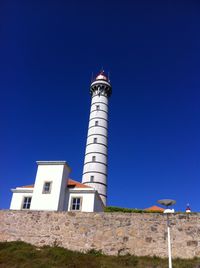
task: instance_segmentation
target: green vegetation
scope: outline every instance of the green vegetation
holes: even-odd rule
[[[148,210],[136,209],[126,208],[111,206],[109,206],[104,208],[104,212],[115,212],[132,213],[159,213],[163,214],[163,212],[159,210]],[[187,213],[184,211],[176,211],[175,214],[184,214],[189,216],[190,215],[194,215],[199,213],[200,212],[195,212]]]
[[[89,251],[85,254],[77,252],[70,251],[60,247],[55,246],[53,247],[46,247],[38,248],[29,244],[22,242],[19,241],[15,242],[0,242],[0,267],[3,268],[52,268],[60,267],[65,268],[133,268],[131,267],[140,268],[167,268],[168,264],[167,259],[163,259],[156,257],[138,257],[129,255],[123,256],[107,256],[102,254],[101,251],[97,251],[94,249]],[[185,260],[177,259],[173,261],[173,268],[196,268],[200,267],[200,259],[196,258],[190,260]]]
[[[150,210],[146,211],[148,210],[136,209],[124,208],[112,206],[109,206],[104,208],[104,212],[117,212],[132,213],[164,213],[160,211],[154,211],[156,210],[152,211]]]

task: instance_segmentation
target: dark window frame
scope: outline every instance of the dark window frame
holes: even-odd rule
[[[25,196],[23,197],[22,208],[23,210],[27,210],[30,209],[32,198],[32,196]]]
[[[45,194],[50,194],[51,193],[52,185],[52,181],[45,181],[43,185],[43,189],[42,193]],[[49,186],[46,185],[49,184]]]
[[[71,197],[70,211],[81,211],[82,207],[82,197],[78,196],[73,196],[75,197]]]

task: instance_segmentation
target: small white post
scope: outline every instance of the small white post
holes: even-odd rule
[[[168,214],[167,217],[167,226],[168,240],[168,257],[169,261],[168,259],[169,263],[169,268],[172,268],[172,264],[171,249],[171,245],[170,232],[170,228]]]
[[[173,205],[177,202],[175,200],[169,199],[162,199],[157,201],[159,204],[164,205],[167,209],[164,210],[164,213],[167,213],[167,226],[168,242],[168,254],[169,268],[172,268],[172,264],[171,247],[170,230],[170,224],[169,217],[168,213],[174,213],[174,209],[168,209],[168,207]]]

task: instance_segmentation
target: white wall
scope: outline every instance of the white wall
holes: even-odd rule
[[[51,161],[51,162],[38,161],[38,168],[35,183],[32,200],[30,209],[33,210],[52,210],[56,211],[59,210],[63,210],[65,195],[65,190],[70,169],[66,164],[64,161],[56,162]],[[44,194],[43,191],[44,183],[47,181],[52,182],[51,188],[51,192],[48,194]]]
[[[65,195],[63,207],[63,211],[68,211],[68,207],[69,197],[69,188],[66,188],[65,191]]]
[[[102,105],[100,106],[101,110],[103,110],[107,112],[108,112],[108,99],[104,97],[103,96],[103,100],[100,95],[100,98],[99,96],[95,96],[95,98],[94,96],[91,103],[91,107],[90,112],[96,111],[96,105]],[[102,103],[99,103],[100,102]]]
[[[104,163],[93,162],[91,163],[87,163],[87,166],[85,163],[84,169],[84,173],[87,173],[83,175],[87,175],[88,177],[88,173],[86,172],[90,172],[89,175],[91,174],[91,170],[92,172],[93,170],[94,174],[97,169],[97,164],[98,166],[98,172],[95,173],[99,174],[97,173],[100,172],[104,174],[107,174],[107,165],[106,167]],[[106,183],[105,180],[104,183]],[[84,177],[85,179],[85,176]]]
[[[11,200],[10,209],[13,210],[20,210],[22,209],[24,197],[31,197],[32,195],[32,193],[28,192],[30,193],[26,192],[28,193],[24,192],[13,192],[12,198]],[[20,191],[24,191],[24,187],[23,189]]]
[[[95,104],[97,102],[105,103],[103,105],[105,106],[102,108],[106,109],[106,107],[108,104],[108,97],[106,97],[102,95],[98,96],[100,95],[95,95],[92,99],[92,104]],[[92,107],[91,110],[93,109]],[[97,104],[98,106],[98,103]]]
[[[71,202],[73,197],[81,197],[82,199],[81,211],[84,212],[93,212],[94,204],[94,193],[82,193],[78,192],[76,193],[71,193],[69,194],[68,211],[70,211]]]
[[[107,180],[107,143],[108,121],[108,97],[100,94],[93,94],[91,104],[89,123],[88,129],[88,133],[86,146],[84,163],[82,179],[82,183],[84,183],[96,189],[101,195],[103,201],[106,206],[106,200],[107,186],[106,188]],[[96,156],[96,161],[92,161],[92,156]],[[90,181],[91,176],[95,176],[93,182]],[[95,137],[97,140],[94,144],[94,139]],[[96,126],[95,121],[99,121]],[[97,104],[100,107],[97,110]],[[109,85],[107,82],[104,83]]]
[[[103,212],[104,210],[104,206],[102,201],[97,192],[96,191],[94,202],[94,211],[97,212]]]
[[[97,143],[104,144],[106,147],[107,145],[107,137],[102,136],[95,134],[96,135],[89,136],[87,139],[87,144],[85,145],[92,144],[90,143],[94,144],[94,138],[97,138]],[[97,128],[99,128],[98,126]]]
[[[95,153],[87,154],[85,157],[85,162],[88,163],[86,162],[91,162],[92,160],[92,156],[96,156],[96,160],[97,162],[101,162],[106,163],[107,161],[107,156],[105,155],[100,154],[96,152]]]
[[[89,135],[93,135],[97,134],[97,133],[102,135],[107,136],[108,131],[107,130],[106,128],[102,128],[98,126],[97,126],[90,128],[88,131],[88,137]],[[97,131],[98,129],[98,133]]]
[[[70,211],[71,202],[73,197],[78,197],[82,198],[82,202],[81,211],[84,212],[90,212],[97,211],[93,209],[96,207],[98,209],[97,212],[99,211],[103,211],[103,209],[101,206],[101,200],[95,198],[96,192],[97,191],[91,190],[84,190],[84,187],[81,191],[80,189],[74,190],[76,189],[70,190],[69,195],[68,211]]]
[[[59,212],[60,211],[66,210],[66,203],[65,205],[66,200],[67,188],[67,183],[70,171],[69,168],[68,169],[65,165],[63,172],[63,178],[61,183],[60,196],[58,208]]]
[[[99,197],[97,192],[92,189],[79,188],[75,189],[70,189],[65,187],[62,202],[61,201],[62,207],[58,206],[58,210],[65,211],[70,211],[71,201],[72,197],[80,197],[82,198],[82,202],[81,211],[86,212],[99,212],[103,211],[103,206],[102,202]],[[19,188],[12,190],[14,191],[11,202],[10,209],[15,210],[20,210],[22,209],[24,197],[31,197],[33,196],[32,189],[28,188]],[[48,209],[44,209],[40,208],[43,206],[40,206],[38,210],[52,210],[49,206]],[[38,200],[38,204],[40,203],[41,205],[41,200],[42,199]],[[30,210],[32,210],[32,202],[31,205]]]

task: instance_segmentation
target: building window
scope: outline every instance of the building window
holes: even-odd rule
[[[45,182],[43,188],[43,194],[50,194],[51,192],[51,190],[52,182]]]
[[[96,110],[100,110],[100,105],[96,105]]]
[[[25,209],[30,209],[31,201],[32,197],[24,197],[23,204],[22,208]]]
[[[98,126],[98,121],[95,121],[95,126]]]
[[[76,211],[80,211],[81,209],[81,201],[82,201],[80,197],[74,197],[73,199],[72,197],[71,206],[71,210]]]
[[[92,162],[95,162],[96,160],[96,156],[92,156]]]
[[[90,176],[90,182],[94,182],[94,176]]]
[[[97,138],[94,138],[93,142],[96,143],[97,143]]]

